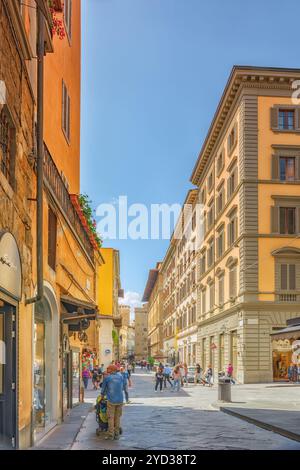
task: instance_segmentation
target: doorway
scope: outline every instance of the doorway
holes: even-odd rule
[[[17,418],[16,405],[16,321],[16,308],[6,303],[4,303],[0,310],[0,449],[16,448],[16,422]]]
[[[236,330],[231,332],[231,362],[233,369],[233,376],[236,378],[238,375],[238,367],[237,340],[237,332]]]

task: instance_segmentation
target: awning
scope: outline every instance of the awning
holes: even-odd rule
[[[61,316],[62,322],[69,325],[69,331],[77,331],[86,330],[90,325],[90,320],[95,320],[98,315],[98,308],[96,304],[80,300],[75,298],[71,296],[63,295],[61,298],[61,303],[64,309],[64,311]]]
[[[294,326],[288,327],[278,331],[271,333],[272,339],[284,339],[282,338],[291,339],[296,339],[300,338],[300,325],[296,325]]]

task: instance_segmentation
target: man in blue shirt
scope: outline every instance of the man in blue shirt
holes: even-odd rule
[[[106,395],[107,403],[108,433],[105,439],[116,440],[120,438],[120,420],[122,415],[123,399],[123,393],[125,390],[125,382],[123,377],[118,371],[117,367],[114,365],[110,365],[107,369],[108,376],[106,376],[103,382],[101,390],[101,395],[103,399]]]
[[[166,383],[168,382],[172,389],[172,382],[170,381],[170,377],[172,373],[172,369],[170,368],[168,364],[166,364],[163,371],[164,379],[164,388],[168,387],[167,386]]]

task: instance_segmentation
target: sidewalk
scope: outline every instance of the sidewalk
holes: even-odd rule
[[[254,384],[252,385],[232,386],[232,403],[224,403],[216,402],[212,404],[212,407],[230,415],[234,416],[263,428],[277,433],[294,440],[300,441],[300,384]]]
[[[95,402],[97,394],[99,394],[99,391],[94,391],[90,389],[85,392],[85,402],[78,405],[71,409],[68,415],[62,423],[56,426],[38,443],[31,449],[35,450],[70,450],[84,422],[91,411]]]

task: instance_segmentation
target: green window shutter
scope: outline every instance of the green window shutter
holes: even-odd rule
[[[271,233],[279,233],[279,208],[275,206],[271,206]]]
[[[278,129],[278,108],[271,108],[271,128],[274,129]]]
[[[287,290],[288,286],[287,275],[287,269],[288,265],[286,264],[281,264],[280,269],[280,286],[281,290]]]
[[[272,180],[278,180],[279,178],[279,156],[277,155],[273,155],[272,158]]]
[[[289,267],[289,290],[296,290],[296,265],[294,264],[290,264]]]

